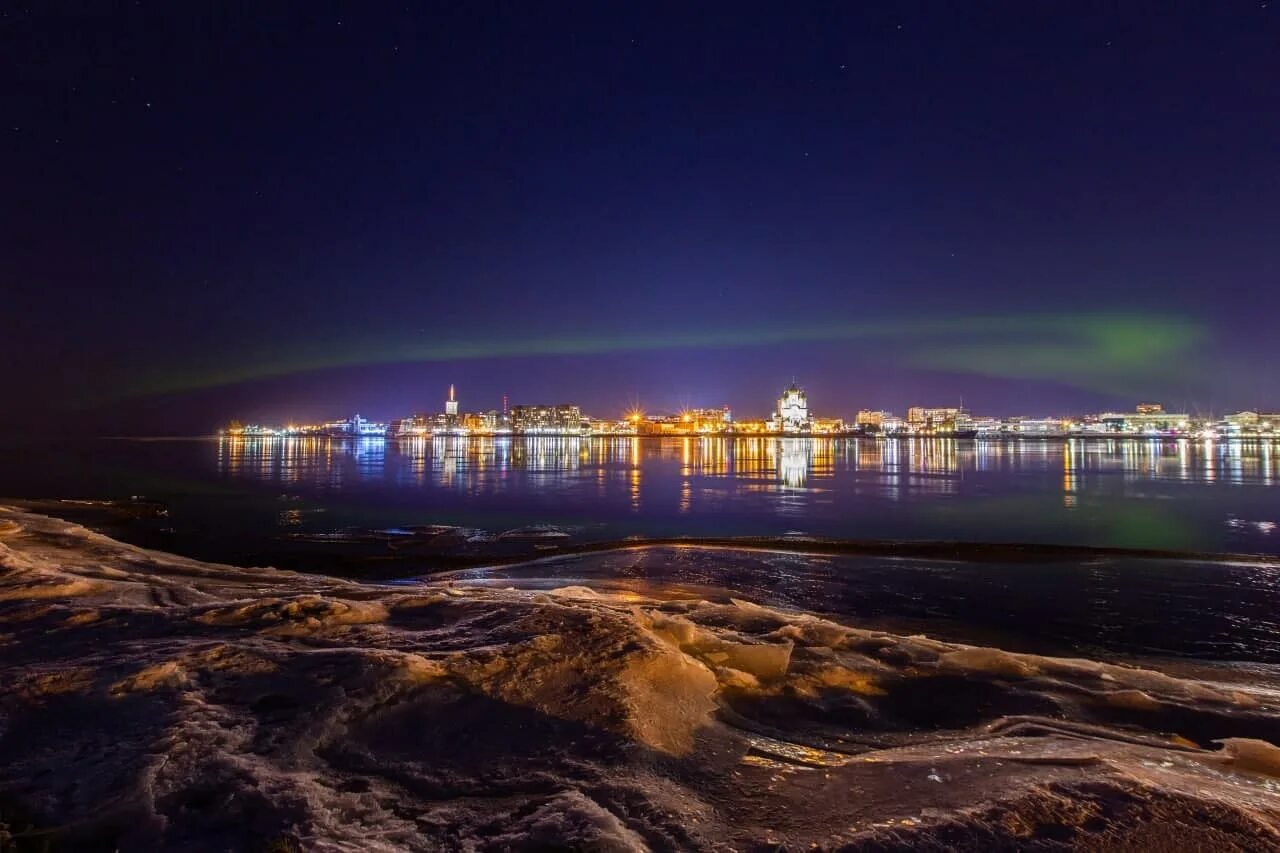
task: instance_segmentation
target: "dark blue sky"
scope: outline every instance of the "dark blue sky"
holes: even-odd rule
[[[668,4],[466,2],[370,10],[370,4],[36,4],[0,18],[5,62],[1,273],[7,398],[33,413],[118,427],[124,413],[142,429],[202,429],[228,417],[285,419],[363,411],[379,418],[437,406],[449,381],[458,382],[465,407],[574,399],[596,414],[615,413],[637,397],[650,409],[726,404],[759,415],[793,374],[807,386],[820,415],[959,399],[988,413],[1067,411],[1152,397],[1198,410],[1280,405],[1275,326],[1280,304],[1280,4]]]

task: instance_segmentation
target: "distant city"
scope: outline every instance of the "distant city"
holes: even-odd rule
[[[1096,413],[1074,416],[979,416],[960,407],[911,406],[904,417],[884,410],[860,410],[852,421],[812,414],[806,392],[794,382],[779,397],[768,419],[735,419],[729,408],[690,408],[674,414],[648,414],[636,408],[615,418],[589,417],[575,404],[509,406],[504,396],[502,408],[472,412],[461,411],[455,387],[449,386],[443,412],[415,414],[387,422],[370,421],[360,415],[316,424],[268,425],[233,421],[218,434],[235,437],[313,437],[405,440],[449,436],[653,436],[764,435],[829,437],[858,436],[882,438],[936,437],[941,438],[1023,438],[1032,439],[1086,437],[1189,438],[1215,440],[1280,438],[1280,413],[1243,411],[1219,417],[1199,417],[1167,410],[1159,403],[1139,403],[1133,411]]]

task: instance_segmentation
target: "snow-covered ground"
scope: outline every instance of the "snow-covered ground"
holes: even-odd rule
[[[0,507],[0,830],[36,850],[48,839],[52,849],[347,850],[506,849],[552,845],[594,849],[913,848],[1280,849],[1280,749],[1280,697],[1247,679],[1209,683],[1098,662],[1049,658],[872,631],[740,601],[661,600],[576,587],[539,591],[440,583],[383,587],[276,570],[234,568],[138,549],[60,520]]]

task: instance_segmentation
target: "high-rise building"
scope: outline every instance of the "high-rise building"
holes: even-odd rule
[[[452,383],[449,388],[449,396],[446,402],[445,414],[454,417],[458,416],[458,403],[456,399],[455,388]]]

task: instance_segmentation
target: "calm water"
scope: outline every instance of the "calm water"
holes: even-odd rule
[[[393,578],[440,571],[455,557],[492,562],[494,555],[536,556],[570,544],[629,537],[772,535],[1039,543],[1280,554],[1280,445],[1096,440],[1071,442],[877,441],[846,439],[537,439],[448,439],[400,443],[254,439],[116,440],[0,447],[0,497],[118,499],[139,495],[165,503],[169,515],[104,526],[123,539],[206,559]],[[1280,662],[1280,564],[1087,556],[1009,563],[746,552],[683,547],[616,551],[461,572],[469,581],[548,586],[577,583],[657,594],[732,596],[837,615],[864,624],[1026,650],[1243,662],[1275,668]],[[50,512],[76,517],[76,505],[53,504]],[[458,526],[439,536],[423,527]]]
[[[168,524],[185,543],[217,543],[238,537],[431,524],[461,525],[496,532],[532,524],[561,525],[579,539],[613,539],[633,535],[664,536],[807,534],[834,538],[953,539],[983,542],[1028,542],[1280,554],[1280,443],[1217,443],[1149,441],[994,442],[945,440],[879,441],[862,439],[696,438],[683,439],[452,438],[405,443],[300,439],[101,440],[55,446],[9,446],[0,451],[0,496],[104,499],[142,494],[170,505]]]

